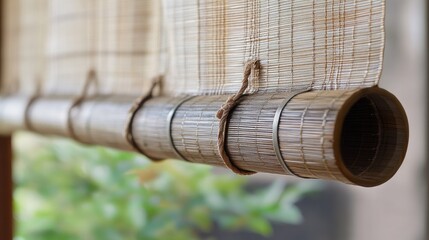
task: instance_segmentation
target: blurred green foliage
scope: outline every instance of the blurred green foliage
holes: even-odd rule
[[[105,240],[134,239],[160,239],[181,240],[200,239],[203,233],[210,233],[215,228],[224,231],[249,230],[268,237],[272,231],[271,223],[278,222],[298,224],[302,221],[302,217],[295,204],[304,195],[315,191],[318,187],[311,184],[287,184],[283,181],[276,181],[269,187],[254,191],[246,191],[247,178],[224,174],[214,174],[211,167],[175,161],[168,161],[156,164],[138,155],[97,147],[84,147],[66,140],[51,140],[21,133],[15,137],[16,155],[15,170],[16,182],[15,201],[17,213],[17,236],[15,240],[84,240],[101,239]]]

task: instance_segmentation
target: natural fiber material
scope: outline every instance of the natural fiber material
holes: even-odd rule
[[[393,95],[377,87],[383,65],[385,0],[266,0],[205,1],[193,0],[126,0],[122,1],[82,0],[67,1],[53,0],[6,0],[5,51],[3,58],[3,78],[0,99],[0,134],[28,128],[35,132],[71,137],[83,143],[94,144],[143,153],[153,159],[177,158],[192,162],[228,167],[237,173],[263,172],[337,181],[364,186],[376,186],[390,179],[400,167],[406,153],[408,141],[408,125],[404,109]],[[157,97],[140,97],[153,91],[152,78],[164,75],[164,86]]]
[[[79,96],[89,71],[96,71],[100,79],[100,94],[140,95],[142,91],[148,91],[153,77],[166,74],[164,93],[168,95],[233,94],[240,89],[244,63],[250,60],[260,59],[262,68],[260,80],[252,84],[248,92],[264,92],[291,91],[310,87],[320,90],[327,90],[369,87],[377,84],[381,74],[384,45],[384,0],[311,0],[307,1],[289,0],[241,0],[229,1],[165,0],[161,1],[140,0],[105,1],[99,0],[7,0],[6,53],[6,89],[19,89],[23,93],[34,94],[34,81],[43,80],[43,94],[48,95],[66,95]]]
[[[251,86],[250,92],[265,92],[290,91],[311,87],[315,89],[326,90],[369,87],[377,84],[380,76],[384,46],[384,22],[385,0],[379,0],[247,0],[222,1],[214,0],[204,1],[194,0],[164,0],[164,10],[168,28],[169,48],[173,55],[170,59],[170,73],[167,78],[171,92],[182,92],[190,94],[233,94],[241,87],[242,67],[249,60],[260,60],[262,67],[261,78]]]
[[[153,80],[153,81],[152,85],[148,93],[141,97],[137,98],[128,113],[128,118],[125,127],[124,135],[129,144],[133,146],[136,151],[144,155],[146,155],[139,147],[135,141],[132,129],[136,113],[138,112],[140,108],[142,108],[147,101],[154,97],[154,92],[157,87],[161,88],[162,81],[162,77],[158,77]]]
[[[4,134],[9,135],[15,131],[20,130],[29,130],[25,128],[26,125],[25,120],[25,114],[29,103],[31,99],[31,97],[20,95],[14,95],[12,96],[0,96],[0,133]]]
[[[47,66],[46,55],[47,51],[48,11],[47,4],[49,0],[9,0],[2,1],[4,14],[3,15],[4,22],[3,33],[4,39],[3,44],[4,54],[2,57],[2,83],[1,93],[18,93],[32,95],[36,92],[41,82],[45,79]]]
[[[295,174],[301,177],[333,180],[365,186],[373,186],[383,183],[392,177],[401,165],[406,152],[408,140],[408,128],[406,116],[399,102],[389,93],[378,88],[360,90],[322,91],[303,93],[292,99],[282,112],[279,124],[280,150],[285,162]],[[247,171],[286,174],[275,153],[273,142],[273,121],[278,108],[285,98],[285,94],[261,94],[244,97],[232,114],[230,118],[226,141],[229,156],[233,164],[239,168]],[[183,103],[176,111],[171,132],[174,146],[187,161],[218,166],[224,166],[223,160],[217,151],[218,121],[215,115],[219,105],[226,101],[227,96],[203,96],[193,98]],[[133,97],[99,97],[85,101],[81,106],[78,115],[74,120],[74,126],[82,140],[90,144],[100,144],[128,150],[134,149],[123,136],[123,128],[127,124],[126,113],[131,105]],[[177,158],[171,146],[170,138],[166,124],[170,111],[181,98],[153,98],[138,112],[134,120],[133,135],[138,136],[135,140],[141,150],[155,158]],[[33,109],[49,111],[46,104],[50,102],[59,103],[55,110],[50,108],[52,112],[58,112],[62,108],[67,109],[66,100],[50,100],[35,101]],[[48,114],[31,117],[35,126],[40,126],[39,122],[52,121],[52,115]],[[53,133],[54,127],[44,131]],[[61,134],[65,131],[59,131],[55,134]]]
[[[80,95],[75,98],[68,111],[67,120],[68,132],[71,137],[77,141],[77,137],[72,124],[75,109],[79,107],[82,102],[87,98],[89,97],[89,93],[92,87],[96,86],[95,87],[96,91],[98,88],[99,83],[97,74],[94,70],[90,70],[88,73],[87,77]]]
[[[36,87],[36,81],[42,81],[42,95],[73,96],[80,96],[89,72],[94,71],[100,79],[99,93],[104,94],[138,94],[149,89],[152,78],[165,72],[165,54],[161,49],[162,40],[161,31],[161,13],[160,1],[144,0],[127,0],[115,1],[93,0],[75,0],[71,1],[57,0],[7,0],[5,9],[6,19],[5,29],[7,38],[5,42],[6,52],[4,58],[5,68],[3,92],[18,92],[33,95]]]
[[[242,175],[251,175],[257,172],[246,171],[239,168],[232,163],[226,151],[226,146],[225,146],[227,127],[231,111],[238,105],[239,101],[243,96],[245,92],[248,88],[250,80],[249,79],[253,72],[253,79],[258,80],[259,76],[260,66],[260,62],[256,60],[254,61],[249,61],[246,65],[244,71],[242,85],[239,91],[228,99],[226,102],[217,113],[216,115],[220,122],[219,124],[218,139],[218,147],[219,153],[225,164],[225,165],[235,173]]]

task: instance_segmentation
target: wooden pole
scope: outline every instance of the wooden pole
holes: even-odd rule
[[[11,137],[0,136],[0,239],[5,240],[13,240],[13,192],[12,167],[12,144]]]
[[[0,136],[0,240],[12,240],[14,236],[13,204],[13,184],[12,155],[12,136]],[[0,0],[0,58],[4,57],[3,56],[3,28],[4,18],[3,12],[5,1]],[[2,76],[2,65],[0,60],[0,76]]]

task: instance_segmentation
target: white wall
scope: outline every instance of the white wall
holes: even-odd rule
[[[404,105],[408,115],[410,124],[410,142],[408,155],[399,173],[388,183],[378,188],[370,189],[351,188],[353,203],[351,235],[350,240],[424,240],[426,204],[424,195],[426,188],[423,181],[425,169],[424,164],[426,159],[425,152],[425,137],[427,120],[425,118],[426,110],[425,47],[425,0],[387,0],[387,45],[385,57],[385,67],[382,79],[381,86],[395,94]]]

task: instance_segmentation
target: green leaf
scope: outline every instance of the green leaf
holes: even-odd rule
[[[314,184],[300,185],[288,185],[283,181],[277,181],[265,189],[249,192],[245,191],[249,178],[235,176],[231,174],[212,174],[212,167],[174,161],[166,161],[157,165],[138,155],[99,147],[88,147],[65,140],[41,138],[31,134],[19,133],[15,139],[16,152],[15,173],[17,186],[15,196],[18,223],[17,236],[23,239],[39,240],[74,239],[126,239],[165,239],[178,240],[199,239],[194,232],[212,231],[214,226],[219,226],[222,231],[235,231],[250,230],[267,237],[272,233],[271,222],[293,223],[302,222],[302,216],[295,204],[304,196],[317,190]]]
[[[266,219],[257,218],[253,218],[249,220],[249,229],[253,231],[254,232],[267,237],[271,235],[272,233],[272,228],[270,224]]]
[[[297,207],[293,205],[288,205],[290,206],[284,206],[281,208],[276,212],[268,216],[268,218],[275,221],[280,222],[291,224],[298,224],[302,223],[303,219],[302,215],[300,211]]]
[[[260,204],[265,205],[272,205],[278,202],[280,199],[282,195],[286,185],[285,181],[279,180],[277,180],[271,185],[269,189],[264,192],[263,191],[263,196],[261,201]]]

